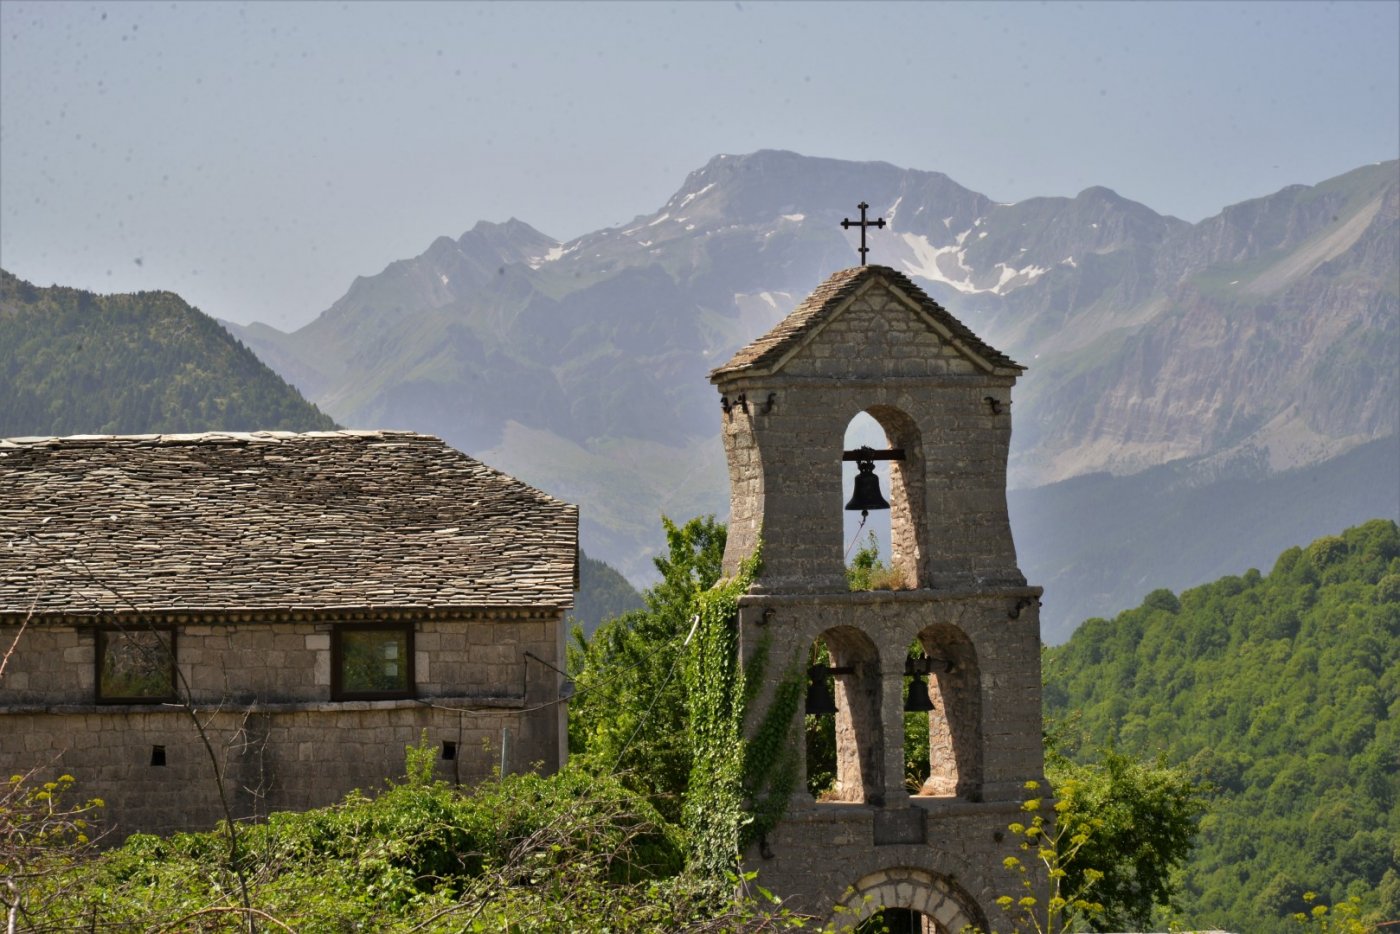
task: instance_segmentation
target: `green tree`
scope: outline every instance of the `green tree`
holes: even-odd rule
[[[1089,892],[1102,909],[1083,918],[1096,931],[1144,929],[1151,924],[1154,909],[1171,909],[1180,869],[1191,853],[1199,819],[1206,809],[1206,786],[1192,779],[1184,767],[1169,767],[1162,758],[1149,764],[1106,748],[1099,761],[1080,765],[1052,754],[1046,770],[1056,795],[1057,817],[1071,838],[1078,838],[1073,861],[1064,866],[1068,892]]]
[[[37,771],[13,775],[0,789],[0,906],[6,910],[7,930],[14,933],[22,922],[26,930],[36,927],[35,919],[42,916],[53,903],[71,897],[73,886],[63,876],[86,859],[93,845],[93,818],[105,804],[98,797],[76,805],[65,800],[76,779],[66,773],[51,781],[38,782]]]
[[[1053,804],[1036,794],[1022,805],[1030,820],[1008,826],[1021,854],[1007,857],[1005,867],[1016,875],[1019,894],[1003,896],[998,902],[1020,928],[1047,933],[1054,931],[1147,929],[1156,911],[1171,910],[1180,867],[1190,853],[1199,817],[1205,810],[1206,787],[1191,778],[1185,769],[1137,761],[1111,750],[1101,750],[1099,761],[1079,764],[1058,752],[1072,722],[1051,722],[1047,728],[1047,772],[1055,796]],[[1033,781],[1026,786],[1034,794],[1040,787]]]
[[[683,643],[692,626],[697,598],[720,578],[727,528],[711,516],[695,518],[679,526],[663,516],[668,551],[654,560],[662,580],[643,594],[645,608],[616,618],[602,625],[590,640],[575,626],[568,667],[578,689],[570,706],[569,730],[571,754],[585,760],[590,768],[603,773],[620,773],[630,786],[649,795],[668,821],[680,820],[683,795],[691,768],[691,753],[687,737],[685,692],[678,674]]]

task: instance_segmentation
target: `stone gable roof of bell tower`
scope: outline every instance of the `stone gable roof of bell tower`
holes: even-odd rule
[[[710,372],[711,382],[717,382],[726,377],[778,371],[795,350],[849,304],[849,300],[877,283],[903,296],[944,339],[980,368],[992,374],[1016,376],[1025,368],[978,337],[974,332],[932,299],[906,276],[889,267],[869,265],[840,270],[829,277],[786,317],[766,333],[739,350],[727,363]]]

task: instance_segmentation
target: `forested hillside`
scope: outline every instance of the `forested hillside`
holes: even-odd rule
[[[215,322],[170,292],[103,295],[66,287],[39,288],[0,269],[0,436],[193,432],[211,430],[314,430],[334,428],[334,423]]]
[[[1304,909],[1304,892],[1315,891],[1328,902],[1359,895],[1366,910],[1400,920],[1400,568],[1400,530],[1393,521],[1376,520],[1283,552],[1267,577],[1253,569],[1177,595],[1161,589],[1115,619],[1084,622],[1066,645],[1046,651],[1046,715],[1061,721],[1078,710],[1086,749],[1108,743],[1133,756],[1163,755],[1172,763],[1191,763],[1217,786],[1210,812],[1202,821],[1197,850],[1187,868],[1181,897],[1187,929],[1222,928],[1246,933],[1281,931],[1284,916]]]
[[[601,623],[642,607],[643,599],[620,572],[604,562],[589,557],[581,551],[579,557],[579,586],[574,609],[569,615],[570,623],[579,625],[586,636],[592,636]]]

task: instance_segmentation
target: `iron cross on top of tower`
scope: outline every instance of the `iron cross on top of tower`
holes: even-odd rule
[[[858,251],[861,256],[860,265],[865,265],[866,255],[869,249],[866,245],[866,228],[871,227],[884,228],[887,222],[882,218],[872,221],[867,220],[866,212],[869,207],[867,203],[863,201],[857,205],[861,213],[860,221],[853,221],[847,218],[840,223],[844,230],[856,225],[860,228],[861,244]]]

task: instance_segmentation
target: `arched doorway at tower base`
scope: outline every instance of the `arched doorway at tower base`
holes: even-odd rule
[[[911,910],[935,922],[929,929],[937,934],[960,934],[966,929],[987,930],[987,921],[973,899],[957,884],[922,869],[902,867],[883,870],[864,877],[851,887],[830,920],[830,928],[837,931],[855,932],[862,922],[886,908]]]

